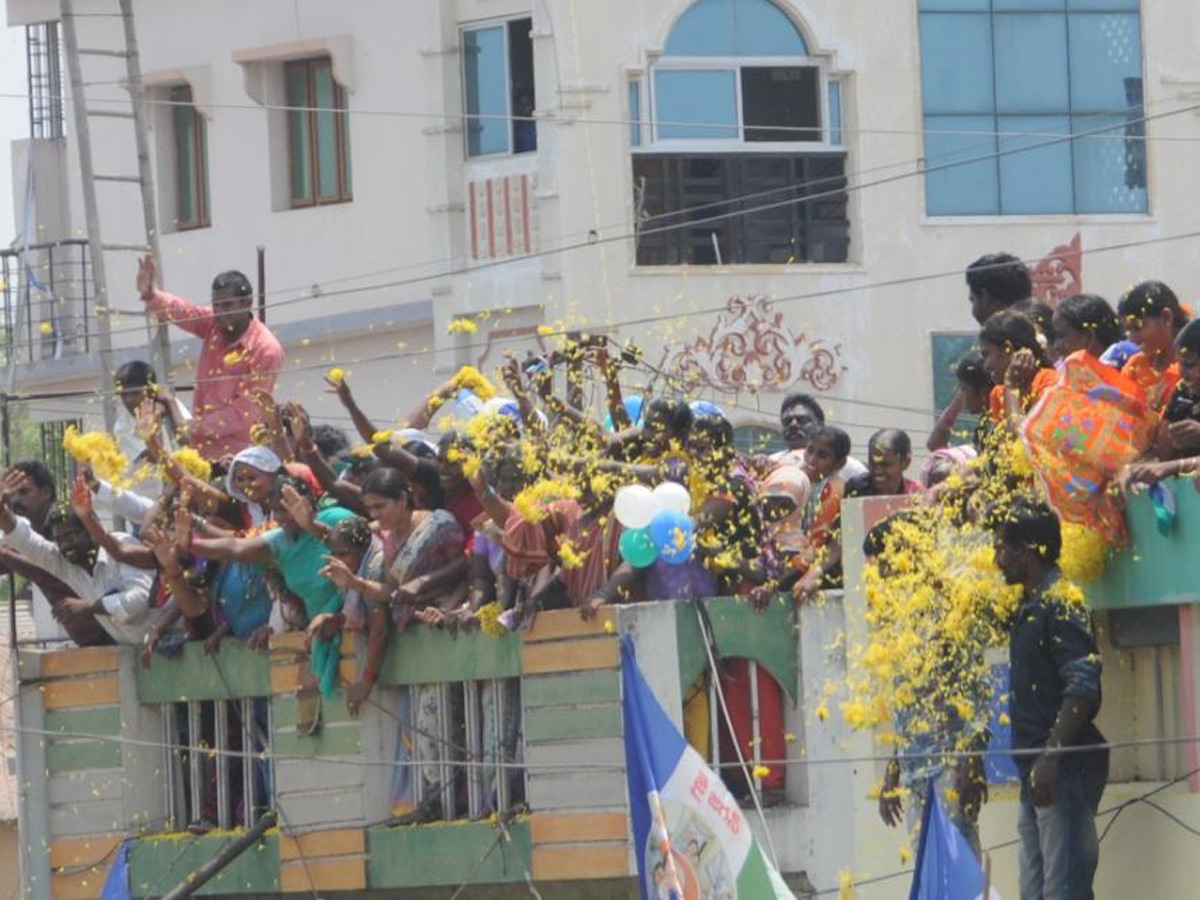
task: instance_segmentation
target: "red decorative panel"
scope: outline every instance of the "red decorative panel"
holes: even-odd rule
[[[468,183],[468,211],[471,258],[475,260],[491,260],[523,255],[534,251],[536,244],[536,226],[534,208],[535,175],[527,173],[473,181]]]
[[[666,346],[660,367],[686,382],[732,392],[782,391],[802,382],[819,391],[828,391],[836,385],[846,368],[841,362],[841,347],[793,331],[782,313],[774,311],[772,301],[764,296],[732,297],[709,331],[689,344]]]
[[[1057,247],[1032,268],[1033,298],[1056,307],[1059,301],[1083,291],[1082,268],[1081,235],[1077,233],[1068,244]]]

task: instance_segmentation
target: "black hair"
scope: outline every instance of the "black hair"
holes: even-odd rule
[[[1033,323],[1038,332],[1050,343],[1055,339],[1052,324],[1055,309],[1048,304],[1031,298],[1011,305],[1008,310],[1026,315]]]
[[[646,423],[653,414],[663,419],[668,434],[674,438],[684,438],[694,425],[695,417],[688,403],[681,399],[671,400],[662,397],[651,400],[646,406],[642,421]]]
[[[912,445],[910,436],[904,430],[888,428],[879,430],[870,438],[868,446],[870,454],[876,451],[891,451],[902,457],[911,457]]]
[[[329,460],[348,449],[350,444],[347,436],[343,430],[331,425],[323,423],[312,427],[312,439],[323,458]]]
[[[986,342],[1011,352],[1022,349],[1031,350],[1039,364],[1046,368],[1049,364],[1044,349],[1038,339],[1038,333],[1033,321],[1023,313],[1007,310],[1003,310],[991,316],[981,327],[979,338],[980,342]]]
[[[373,455],[366,455],[355,453],[348,453],[343,456],[346,461],[348,471],[358,475],[365,475],[372,472],[381,466],[379,459]],[[427,445],[423,445],[428,449]]]
[[[731,423],[723,416],[715,414],[705,414],[696,418],[692,426],[692,431],[706,434],[717,448],[727,448],[732,449],[734,445],[734,433]]]
[[[393,500],[397,500],[407,496],[409,489],[409,482],[405,474],[398,469],[381,466],[370,473],[361,487],[362,494],[372,494]]]
[[[458,447],[470,450],[474,450],[474,445],[470,438],[464,433],[454,429],[449,429],[441,435],[437,443],[437,453],[434,455],[439,455],[453,447]]]
[[[1098,295],[1081,293],[1062,300],[1059,304],[1056,312],[1076,329],[1089,333],[1100,343],[1106,347],[1121,340],[1123,333],[1116,313],[1106,300]]]
[[[865,557],[880,557],[887,549],[888,540],[897,524],[904,522],[917,522],[916,513],[912,510],[900,510],[886,517],[875,524],[868,532],[863,542],[862,548]]]
[[[234,270],[230,270],[217,274],[212,283],[212,295],[225,295],[237,298],[251,298],[253,294],[253,288],[248,278],[241,272]]]
[[[425,441],[417,439],[413,439],[405,442],[401,448],[419,458],[435,459],[438,452]]]
[[[370,546],[373,536],[368,520],[360,516],[354,515],[339,520],[332,528],[332,535],[341,539],[351,550],[365,550]]]
[[[978,294],[986,293],[994,303],[1006,307],[1029,298],[1032,293],[1032,279],[1028,268],[1022,260],[1012,254],[1001,252],[981,256],[968,266],[965,273],[966,281],[971,292]]]
[[[45,518],[45,527],[49,531],[60,525],[65,525],[84,530],[84,524],[75,513],[69,504],[63,502],[52,505]]]
[[[851,438],[847,432],[837,426],[821,426],[813,431],[810,436],[810,444],[820,439],[828,441],[837,458],[844,460],[849,457],[852,447]]]
[[[49,469],[41,462],[37,460],[23,460],[14,464],[11,468],[26,475],[37,489],[49,489],[51,501],[55,500],[57,496],[55,479]]]
[[[272,491],[272,496],[277,499],[285,486],[290,486],[301,496],[312,501],[314,497],[312,488],[308,481],[282,471],[276,475]]]
[[[780,412],[781,417],[791,408],[798,405],[802,405],[806,407],[818,424],[825,425],[825,412],[817,400],[809,394],[796,392],[786,395],[781,403]]]
[[[991,380],[984,367],[982,355],[977,351],[970,351],[959,360],[955,367],[956,378],[963,383],[978,389],[986,389],[992,386]]]
[[[118,368],[113,377],[114,383],[118,389],[134,388],[155,386],[157,382],[154,369],[148,362],[140,360],[134,360],[124,364]]]
[[[1043,562],[1052,564],[1058,561],[1062,546],[1061,525],[1058,517],[1051,507],[1042,501],[1028,496],[1017,496],[1010,506],[996,516],[992,526],[1000,540],[1008,546],[1025,546],[1034,550]]]
[[[1177,350],[1190,356],[1200,357],[1200,320],[1192,320],[1187,323],[1176,336],[1175,343]]]
[[[1119,302],[1118,311],[1122,319],[1130,318],[1143,319],[1152,316],[1156,316],[1167,310],[1172,311],[1176,332],[1189,321],[1189,316],[1183,309],[1174,291],[1163,282],[1155,280],[1147,280],[1136,285],[1125,293]]]

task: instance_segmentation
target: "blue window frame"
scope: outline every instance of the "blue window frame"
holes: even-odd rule
[[[935,216],[1143,213],[1148,210],[1139,0],[919,0],[927,212]]]

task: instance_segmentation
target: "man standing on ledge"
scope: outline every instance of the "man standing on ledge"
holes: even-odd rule
[[[194,417],[179,436],[210,461],[236,453],[251,444],[251,427],[264,421],[272,402],[271,393],[286,356],[278,340],[252,312],[253,292],[249,280],[241,272],[229,271],[217,275],[212,284],[212,308],[200,307],[155,288],[155,266],[152,256],[145,256],[138,265],[137,288],[148,309],[162,321],[172,323],[203,340],[196,371],[193,411]]]

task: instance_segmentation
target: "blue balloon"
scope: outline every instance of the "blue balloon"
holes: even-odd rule
[[[690,559],[694,546],[694,530],[692,522],[686,514],[674,509],[666,509],[657,513],[648,525],[648,531],[661,559],[668,564],[680,564]]]

